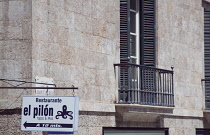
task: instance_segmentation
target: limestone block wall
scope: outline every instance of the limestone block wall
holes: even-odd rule
[[[73,92],[69,90],[61,90],[55,91],[55,95],[78,95],[80,98],[80,110],[82,114],[79,119],[83,122],[79,125],[80,131],[74,134],[101,134],[103,126],[115,126],[115,117],[113,113],[115,110],[114,106],[116,90],[116,82],[113,64],[119,62],[119,1],[113,0],[108,0],[104,1],[100,0],[78,0],[74,1],[70,0],[7,0],[0,0],[0,71],[0,78],[34,81],[36,76],[53,78],[57,86],[64,87],[69,87],[73,85],[80,88],[78,91]],[[21,98],[14,100],[20,95],[28,95],[32,94],[31,90],[22,91],[22,90],[9,90],[5,91],[0,91],[0,109],[21,108]],[[3,128],[0,134],[31,134],[36,135],[45,133],[39,132],[20,132],[20,114],[10,116],[17,121],[16,125],[11,124],[11,128],[7,129]],[[3,121],[0,126],[4,126],[3,123],[10,124],[10,122],[2,120],[10,115],[1,115],[0,121]],[[97,112],[94,114],[89,114],[88,111]],[[11,103],[13,104],[7,108]]]
[[[1,78],[25,80],[34,81],[35,77],[37,76],[53,78],[57,86],[66,87],[73,85],[80,88],[73,94],[81,96],[81,100],[95,102],[113,103],[115,101],[116,85],[113,64],[119,62],[119,1],[109,0],[105,2],[100,0],[91,0],[85,1],[81,0],[73,1],[67,1],[63,0],[59,2],[55,0],[46,1],[38,0],[1,0],[0,3],[0,68],[1,72],[0,73]],[[56,91],[55,95],[73,95],[72,91],[66,90]],[[2,92],[3,97],[2,100],[9,95],[13,94],[14,96],[21,94],[14,91],[10,93],[6,92]]]
[[[75,132],[75,135],[81,135],[85,134],[90,135],[102,135],[103,127],[114,127],[115,125],[115,113],[111,113],[95,112],[81,112],[79,118],[79,128],[78,132]]]
[[[0,60],[1,64],[0,68],[2,72],[0,74],[1,78],[14,79],[30,79],[31,77],[31,69],[29,69],[31,62],[31,44],[32,40],[31,29],[31,1],[29,0],[28,1],[22,0],[1,0],[0,3],[0,48],[1,46],[0,53]]]
[[[203,25],[203,15],[202,0],[193,0],[187,1],[179,0],[173,1],[175,0],[158,0],[157,3],[157,46],[157,63],[159,68],[170,69],[171,65],[175,66],[174,67],[174,80],[175,102],[175,106],[174,115],[199,116],[203,116],[202,110],[204,106],[204,90],[202,89],[201,80],[204,76],[204,63],[203,65],[204,57],[204,45],[203,32],[204,34]]]
[[[2,135],[15,135],[13,134],[18,135],[31,135],[31,132],[27,131],[21,131],[20,128],[20,124],[21,116],[18,114],[14,114],[12,115],[0,115],[0,130],[1,128],[0,133]]]
[[[181,117],[166,117],[164,118],[163,119],[163,125],[165,128],[169,128],[169,134],[172,135],[196,135],[196,128],[203,128],[204,124],[203,126],[203,120],[198,118]]]
[[[32,15],[31,14],[31,0],[0,0],[0,79],[14,79],[31,81],[32,75],[32,69],[31,65],[32,63],[31,59],[32,55],[32,38],[31,19]],[[14,106],[10,106],[13,108],[20,106],[20,100],[15,102],[16,97],[20,95],[22,91],[14,90],[0,90],[0,109],[4,109],[10,105],[10,104],[14,103]],[[10,85],[2,84],[1,82],[1,86],[8,86]]]
[[[82,0],[78,0],[74,1],[70,0],[67,1],[63,0],[60,1],[54,0],[45,1],[41,0],[32,0],[32,36],[33,40],[32,45],[32,78],[39,76],[43,76],[53,78],[55,82],[58,86],[69,87],[73,85],[80,88],[74,94],[80,96],[80,101],[88,102],[92,103],[96,102],[105,103],[115,103],[116,83],[113,64],[119,62],[119,1],[111,0],[101,1],[103,0],[90,0],[86,1]],[[73,95],[72,91],[68,90],[57,90],[55,95]]]

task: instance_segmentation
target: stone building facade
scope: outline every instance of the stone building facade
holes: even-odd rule
[[[79,128],[75,135],[106,135],[117,134],[118,131],[124,131],[124,133],[131,131],[142,132],[156,132],[161,131],[160,135],[196,135],[196,133],[201,132],[205,135],[210,127],[210,112],[206,109],[205,102],[205,85],[202,79],[205,79],[204,42],[204,8],[210,4],[209,0],[147,0],[150,1],[155,1],[155,20],[156,24],[155,45],[156,68],[160,69],[171,70],[171,66],[174,65],[173,74],[173,106],[165,106],[148,104],[124,103],[119,102],[120,95],[118,90],[118,83],[121,78],[113,64],[120,63],[121,46],[120,29],[120,6],[122,1],[118,0],[0,0],[0,79],[5,79],[29,81],[34,81],[37,76],[52,78],[57,86],[64,87],[69,87],[73,85],[80,89],[74,91],[68,90],[55,90],[54,95],[74,95],[79,96],[80,100],[79,105]],[[20,131],[21,107],[21,99],[20,95],[33,95],[36,91],[27,89],[25,90],[4,89],[0,91],[0,134],[5,135],[40,135],[48,133],[37,131]],[[1,86],[8,86],[1,81]]]

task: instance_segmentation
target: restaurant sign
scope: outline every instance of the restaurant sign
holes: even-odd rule
[[[78,114],[79,98],[76,96],[23,96],[22,105],[22,115],[21,126],[21,130],[30,131],[61,131],[70,132],[77,131],[78,129]]]

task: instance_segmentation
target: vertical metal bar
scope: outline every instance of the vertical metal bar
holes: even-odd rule
[[[155,99],[153,99],[154,85],[154,71],[156,70],[150,70],[152,71],[151,74],[152,78],[150,77],[151,78],[151,82],[149,83],[152,83],[150,93],[150,104],[153,105],[154,105],[154,101],[153,100]]]
[[[138,87],[139,83],[138,79],[139,81],[139,66],[137,66],[136,69],[136,103],[139,103],[139,88]]]
[[[156,75],[157,79],[156,77],[157,81],[156,79],[157,83],[156,92],[157,99],[156,100],[156,104],[154,105],[158,105],[159,95],[159,70],[156,71]]]
[[[131,79],[132,81],[131,74],[131,65],[129,65],[128,68],[128,103],[131,103],[131,97],[130,99],[131,94],[131,90],[130,92],[131,88]]]
[[[167,82],[167,78],[168,80],[167,76],[168,78],[167,73],[166,71],[165,73],[165,106],[169,105],[168,104],[168,89],[167,84],[168,86]]]
[[[138,66],[135,66],[135,103],[137,103],[138,99],[137,95],[138,97],[138,94],[137,87],[138,83],[137,79],[138,81]]]
[[[150,83],[150,76],[149,78],[150,74],[149,76],[150,72],[150,69],[147,68],[146,71],[147,69],[147,84],[146,82],[147,86],[146,90],[147,94],[147,99],[146,97],[147,101],[147,104],[151,105],[150,102],[150,92],[151,86],[149,85]]]
[[[206,80],[205,82],[205,108],[208,109],[207,94],[208,90],[208,84]]]
[[[146,94],[145,98],[146,100],[146,104],[148,104],[148,97],[149,99],[148,88],[149,88],[148,85],[148,69],[146,67],[146,80],[145,78],[146,82],[145,80],[146,84],[145,83],[146,87],[145,90]]]
[[[131,91],[131,102],[134,103],[135,101],[135,96],[134,98],[135,92],[135,66],[132,66],[132,70],[131,68],[132,72],[132,80],[131,84],[132,82]]]
[[[140,83],[139,85],[140,81],[139,82],[140,78],[139,80],[140,74],[140,67],[138,65],[137,70],[137,102],[139,105],[140,101],[140,90],[139,92],[140,89],[139,87]]]
[[[135,103],[138,103],[138,66],[136,66],[136,84],[135,88],[136,86],[135,91]]]
[[[166,104],[166,75],[164,71],[164,107]]]
[[[151,73],[150,77],[151,75],[150,80],[151,80],[150,83],[152,84],[150,90],[150,104],[153,105],[153,97],[154,83],[154,70],[152,68]]]
[[[137,82],[138,84],[137,79],[137,69],[138,69],[136,65],[135,68],[135,82],[134,86],[135,84],[134,89],[134,103],[137,103]]]
[[[141,66],[140,71],[140,80],[139,78],[140,83],[139,88],[140,86],[139,90],[140,88],[140,104],[142,104],[143,100],[143,68]]]
[[[154,72],[155,76],[154,75],[155,79],[154,84],[155,82],[155,88],[153,96],[154,94],[154,105],[157,105],[157,74],[158,70],[155,70],[155,74]]]
[[[125,91],[128,89],[127,82],[126,83],[127,79],[126,73],[129,72],[126,70],[128,70],[126,66],[122,66],[123,68],[123,86],[122,90],[123,98],[123,103],[126,103],[127,92]]]
[[[121,88],[121,81],[120,83],[121,79],[120,77],[121,71],[120,73],[121,67],[118,67],[118,74],[117,72],[118,78],[118,103],[122,102],[120,101],[121,97],[120,98]]]
[[[145,87],[145,74],[144,76],[145,72],[145,70],[146,69],[142,68],[142,78],[143,76],[142,83],[142,104],[145,104],[145,96],[146,94],[144,89]]]
[[[168,93],[169,97],[168,102],[168,106],[170,106],[171,102],[171,73],[169,71],[168,76],[169,80],[168,81]]]
[[[161,105],[165,104],[164,103],[164,94],[163,96],[164,89],[163,91],[164,85],[163,87],[164,82],[163,81],[164,77],[162,71],[161,73]]]
[[[132,103],[135,103],[135,77],[136,75],[135,70],[135,66],[133,66],[133,73],[134,71],[133,78],[134,78],[132,84],[133,82],[132,91],[131,90],[132,93]]]
[[[161,89],[161,78],[160,80],[161,76],[160,71],[158,71],[158,99],[157,104],[160,105],[161,97],[160,93]]]
[[[156,105],[157,99],[157,77],[156,79],[157,71],[159,70],[155,70],[154,73],[154,85],[153,98],[153,104]]]
[[[165,72],[165,106],[167,106],[167,100],[168,96],[167,91],[168,90],[167,87],[167,72]]]
[[[167,71],[167,81],[166,79],[167,83],[167,107],[169,104],[169,95],[170,97],[169,92],[169,73]]]
[[[172,86],[173,82],[172,77],[172,72],[170,75],[170,106],[172,106],[173,105],[172,100],[173,98],[172,93],[173,89]]]
[[[143,79],[143,82],[142,80],[143,85],[143,89],[142,87],[143,93],[143,104],[147,103],[146,102],[146,89],[145,91],[146,85],[146,71],[144,67],[143,69],[143,77],[142,75]]]
[[[152,91],[153,86],[151,85],[153,85],[152,82],[153,78],[152,80],[152,72],[153,70],[152,69],[148,69],[149,74],[148,77],[148,96],[149,94],[148,103],[150,105],[152,105],[152,97],[151,99],[152,95],[151,96],[152,92],[151,94]]]
[[[126,68],[128,67],[122,66],[122,68],[123,74],[122,72],[123,76],[123,81],[122,79],[123,83],[123,87],[120,89],[122,89],[122,93],[121,91],[123,98],[123,100],[122,98],[124,104],[126,102],[125,98],[126,100],[126,88],[127,90],[126,79],[127,81],[126,75],[127,69]]]
[[[172,72],[172,98],[173,96],[172,100],[172,104],[174,107],[174,84],[173,73],[175,72]]]
[[[205,95],[205,99],[206,109],[209,109],[208,102],[208,94],[209,88],[208,81],[205,81],[206,86]]]
[[[136,66],[133,66],[134,70],[134,74],[133,87],[133,103],[136,103]]]
[[[170,87],[170,93],[169,91],[170,95],[170,99],[169,106],[172,106],[172,101],[171,103],[172,97],[172,74],[170,72],[170,83],[169,81]]]
[[[164,105],[164,75],[165,74],[161,73],[162,77],[161,78],[162,82],[161,86],[162,85],[161,98],[161,105]]]

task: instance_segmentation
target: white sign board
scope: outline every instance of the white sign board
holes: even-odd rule
[[[76,95],[75,97],[69,96],[23,96],[22,105],[22,113],[21,130],[30,131],[63,131],[70,132],[77,131],[78,125],[78,115],[79,99]]]
[[[42,77],[38,77],[38,75],[35,79],[36,82],[39,83],[47,83],[45,84],[36,84],[35,88],[36,87],[56,87],[53,85],[45,85],[48,84],[54,84],[54,80],[52,78]],[[54,89],[36,89],[36,95],[54,95]]]

